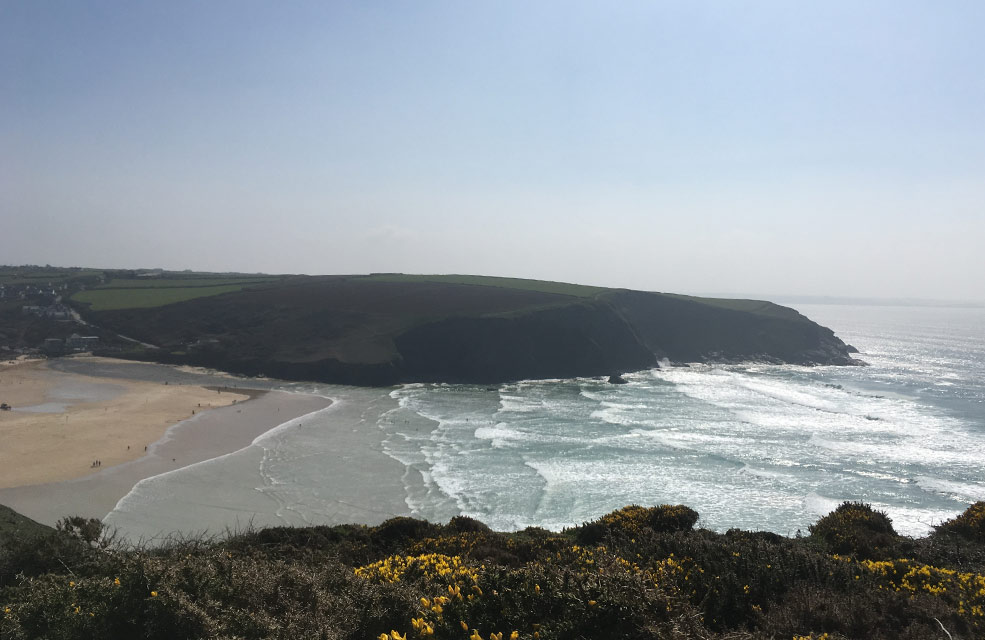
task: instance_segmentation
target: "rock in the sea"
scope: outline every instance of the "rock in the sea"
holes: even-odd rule
[[[611,384],[626,384],[629,382],[620,375],[614,374],[609,376],[608,381]]]

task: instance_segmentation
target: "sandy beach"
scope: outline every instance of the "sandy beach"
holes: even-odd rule
[[[130,539],[150,539],[174,532],[218,532],[250,525],[377,523],[395,515],[407,515],[405,468],[384,452],[379,417],[397,405],[386,390],[295,384],[286,392],[282,381],[237,378],[218,372],[99,358],[75,358],[18,364],[0,369],[4,401],[16,408],[3,412],[1,437],[18,448],[4,446],[0,503],[49,526],[69,514],[102,519]],[[314,438],[325,463],[299,487],[282,487],[263,478],[263,469],[283,439]],[[318,491],[322,507],[317,514],[300,515],[289,490]],[[32,446],[31,429],[46,435]],[[104,461],[92,469],[90,458]],[[225,388],[221,394],[205,386]]]
[[[170,426],[208,410],[243,402],[260,391],[221,392],[194,385],[166,384],[119,378],[95,378],[51,369],[43,359],[0,366],[0,400],[13,408],[0,412],[0,489],[80,478],[145,455],[146,448],[162,437]]]

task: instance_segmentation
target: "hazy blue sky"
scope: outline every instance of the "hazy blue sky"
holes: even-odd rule
[[[322,2],[0,0],[0,263],[322,273],[386,271],[489,274],[552,279],[662,291],[984,299],[985,288],[985,1],[669,2]]]

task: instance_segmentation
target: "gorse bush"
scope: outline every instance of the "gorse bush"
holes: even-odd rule
[[[985,502],[979,501],[970,506],[967,510],[958,516],[939,525],[935,531],[935,535],[947,535],[951,534],[959,536],[971,542],[985,545]]]
[[[895,553],[899,538],[892,525],[891,519],[884,513],[872,509],[869,505],[856,502],[845,502],[809,528],[812,539],[833,553],[854,555],[860,558],[882,558],[889,557]]]
[[[377,527],[356,526],[267,529],[247,532],[222,541],[188,540],[153,549],[134,549],[100,542],[106,538],[84,521],[28,540],[0,538],[0,557],[7,577],[0,587],[0,640],[169,638],[251,639],[286,638],[521,640],[571,640],[581,638],[698,638],[724,640],[783,638],[906,640],[944,637],[941,625],[956,639],[985,638],[985,563],[962,537],[958,547],[931,539],[907,542],[920,557],[865,557],[888,548],[907,549],[887,518],[864,505],[846,504],[814,525],[810,538],[793,538],[734,530],[723,534],[693,529],[698,513],[685,507],[627,507],[560,534],[535,528],[512,533],[494,532],[475,520],[460,517],[443,526],[409,518],[393,519]],[[961,517],[974,522],[974,507]]]
[[[697,512],[683,505],[663,505],[649,508],[636,505],[631,505],[605,515],[595,521],[585,524],[576,530],[579,541],[588,544],[597,543],[612,537],[627,537],[632,538],[649,533],[666,533],[678,531],[687,531],[693,528],[699,517]]]

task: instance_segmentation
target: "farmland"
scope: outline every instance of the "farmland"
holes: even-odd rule
[[[99,285],[95,289],[130,289],[212,287],[221,286],[258,284],[275,281],[279,278],[271,277],[243,278],[188,277],[186,278],[115,278],[104,284]]]
[[[451,274],[447,275],[380,274],[374,274],[359,279],[366,281],[398,283],[436,283],[491,287],[586,298],[590,298],[608,290],[603,287],[588,286],[559,282],[514,278]]]
[[[79,292],[71,297],[74,302],[88,304],[91,311],[102,311],[134,308],[153,308],[203,297],[218,295],[242,290],[247,284],[226,284],[213,286],[193,286],[95,289]]]
[[[90,311],[103,311],[124,309],[153,308],[200,298],[234,292],[249,286],[260,285],[276,282],[279,278],[270,276],[250,277],[220,277],[196,274],[178,277],[116,277],[87,290],[77,292],[70,298],[74,302],[87,305]]]

